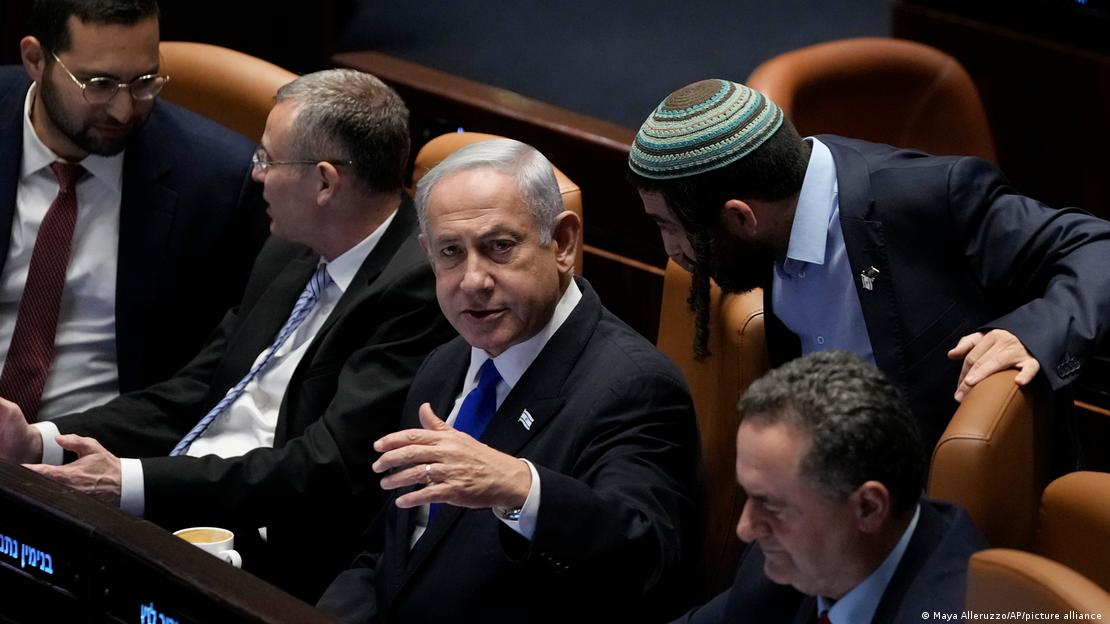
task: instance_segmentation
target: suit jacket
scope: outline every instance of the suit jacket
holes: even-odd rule
[[[195,355],[227,310],[240,299],[252,263],[269,230],[260,187],[250,179],[250,160],[254,145],[236,133],[162,100],[157,101],[146,123],[132,134],[124,156],[116,294],[116,343],[120,392],[134,391],[170,377]],[[25,97],[31,81],[21,66],[0,67],[0,191],[0,226],[9,231],[13,222],[22,151],[22,128]],[[10,235],[0,235],[0,270],[7,258]]]
[[[268,551],[276,556],[264,566],[244,552],[246,568],[313,602],[328,581],[349,564],[360,547],[358,538],[385,498],[370,470],[373,440],[396,429],[404,397],[415,371],[428,352],[454,335],[436,304],[433,275],[416,240],[416,218],[410,202],[406,201],[308,348],[290,380],[279,411],[273,448],[258,448],[238,458],[166,456],[177,442],[247,373],[258,354],[271,343],[317,265],[318,256],[304,247],[272,238],[260,253],[241,305],[229,313],[199,355],[172,379],[96,408],[55,421],[61,431],[95,437],[118,456],[144,458],[145,517],[170,529],[201,525],[227,526],[246,538],[268,526]]]
[[[584,296],[505,399],[480,441],[501,451],[533,461],[540,475],[541,499],[534,535],[530,542],[508,528],[487,509],[468,510],[444,505],[413,549],[408,548],[416,510],[402,510],[388,503],[370,530],[368,550],[328,588],[319,606],[352,622],[604,621],[618,616],[634,622],[639,615],[672,613],[685,602],[689,563],[697,547],[697,433],[691,399],[681,375],[659,351],[608,312],[584,280],[578,280]],[[417,407],[428,400],[439,415],[446,415],[461,390],[471,348],[460,338],[435,351],[420,369],[407,398],[402,427],[418,427]],[[535,418],[529,430],[517,420],[525,409]]]
[[[921,612],[960,612],[964,610],[968,559],[973,553],[988,546],[964,509],[956,505],[922,499],[918,524],[871,620],[871,624],[898,624],[921,621]],[[791,586],[774,584],[763,572],[764,556],[758,544],[751,544],[742,558],[733,587],[705,605],[690,612],[675,622],[686,624],[707,624],[739,622],[758,622],[762,624],[812,624],[817,618],[816,598],[800,593]]]
[[[878,367],[905,389],[929,446],[936,442],[957,406],[952,398],[962,363],[945,355],[963,335],[997,327],[1014,333],[1040,363],[1044,376],[1055,391],[1071,382],[1107,332],[1110,315],[1110,273],[1104,269],[1110,254],[1110,224],[1076,209],[1056,210],[1016,193],[993,165],[972,157],[941,157],[823,134],[819,139],[829,147],[836,165],[839,191],[840,221],[853,277],[872,267],[880,270],[872,290],[865,290],[857,277],[853,278]],[[768,341],[773,362],[778,364],[799,355],[798,340],[774,315],[770,290],[765,295]]]

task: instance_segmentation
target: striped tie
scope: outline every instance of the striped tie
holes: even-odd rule
[[[28,422],[36,422],[45,384],[52,364],[60,301],[64,287],[77,211],[76,184],[85,171],[78,163],[54,162],[50,166],[59,183],[59,192],[43,218],[35,242],[16,321],[0,381],[0,395],[18,404]]]
[[[184,437],[170,453],[170,457],[184,454],[189,447],[208,427],[215,419],[240,397],[248,384],[271,359],[279,348],[306,318],[330,281],[325,264],[321,264],[306,285],[304,290],[298,298],[288,319],[266,352],[248,372]]]

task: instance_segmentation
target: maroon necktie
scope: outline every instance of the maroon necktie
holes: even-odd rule
[[[58,314],[70,252],[72,236],[77,212],[76,183],[85,171],[79,164],[56,162],[50,165],[59,183],[59,192],[43,219],[36,238],[15,326],[0,381],[0,396],[12,401],[20,406],[28,422],[36,422],[43,389],[52,363]]]
[[[828,611],[826,610],[820,614],[817,620],[817,624],[831,624],[828,615]]]

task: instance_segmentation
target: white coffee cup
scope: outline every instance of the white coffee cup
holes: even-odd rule
[[[241,568],[242,562],[241,555],[234,549],[234,533],[226,529],[214,527],[192,527],[175,531],[174,535],[229,563],[237,568]]]

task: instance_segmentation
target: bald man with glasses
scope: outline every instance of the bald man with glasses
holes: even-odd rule
[[[36,0],[31,13],[30,34],[19,42],[23,67],[0,67],[0,224],[10,232],[0,236],[0,396],[17,403],[30,423],[101,405],[119,395],[168,379],[197,353],[229,307],[240,299],[252,262],[267,234],[260,186],[250,179],[253,142],[157,97],[169,78],[160,68],[158,7],[154,0]]]

